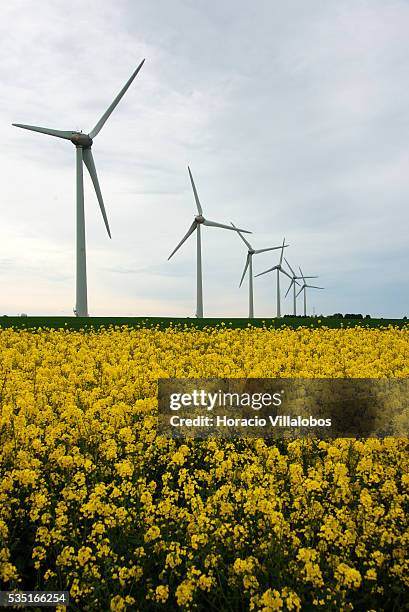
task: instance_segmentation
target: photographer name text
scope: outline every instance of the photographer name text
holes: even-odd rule
[[[236,428],[241,427],[277,427],[281,428],[302,427],[331,427],[332,423],[330,418],[317,418],[310,415],[309,417],[282,415],[268,416],[268,419],[256,416],[248,418],[234,417],[223,415],[218,415],[214,418],[207,415],[198,415],[193,418],[185,417],[181,417],[177,415],[173,415],[169,418],[169,422],[172,427],[187,427],[191,428],[218,427]]]

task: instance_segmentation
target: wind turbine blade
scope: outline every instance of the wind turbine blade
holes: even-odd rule
[[[73,134],[73,131],[64,131],[41,127],[22,124],[12,123],[13,126],[29,130],[64,139],[70,140]]]
[[[169,261],[170,259],[183,244],[195,230],[197,226],[198,225],[196,221],[193,221],[193,222],[185,236],[184,236],[180,242],[168,258]]]
[[[203,215],[203,212],[199,199],[195,185],[191,171],[188,165],[188,170],[194,194],[197,207],[199,214],[199,215]]]
[[[275,250],[282,249],[282,246],[276,246],[278,247],[273,247],[262,249],[255,250],[255,254],[257,254],[269,251]],[[286,245],[284,246],[288,246],[290,245]]]
[[[320,277],[316,276],[304,276],[303,278],[305,279],[318,278]]]
[[[293,280],[291,276],[280,266],[278,266],[279,271],[283,274],[287,276],[289,279]]]
[[[284,249],[285,243],[285,239],[284,237],[283,241],[280,259],[279,265],[281,266],[283,258]]]
[[[286,293],[285,294],[285,298],[286,298],[289,292],[295,281],[293,280],[295,279],[292,279],[290,284],[288,288]]]
[[[253,250],[251,245],[250,244],[244,237],[235,225],[234,225],[232,221],[231,224],[233,227],[237,232],[242,239],[246,245],[250,250]],[[257,252],[256,250],[255,252]]]
[[[321,287],[310,285],[304,285],[309,288],[323,289],[325,288]]]
[[[277,266],[275,266],[263,272],[256,275],[255,276],[257,277],[262,275],[273,271],[279,267]]]
[[[230,230],[238,232],[249,233],[253,233],[250,231],[233,227],[215,222],[205,219],[203,222],[204,225],[208,226],[221,228]]]
[[[83,160],[87,168],[93,183],[103,218],[109,237],[111,238],[111,234],[107,217],[102,195],[100,188],[96,170],[92,152],[90,148],[83,148]]]
[[[305,278],[303,274],[300,265],[299,267],[299,268],[301,275],[302,279],[303,277],[304,282],[305,282]]]
[[[304,284],[296,295],[297,298],[304,289],[305,289],[305,285]]]
[[[290,265],[287,259],[285,257],[284,259],[292,274],[295,279],[297,275],[296,274]]]
[[[144,63],[145,59],[144,59],[137,68],[111,104],[95,126],[89,134],[89,137],[92,138],[96,137],[111,114],[118,104],[121,99],[128,89],[132,82],[135,78],[142,67]]]
[[[240,288],[241,286],[243,281],[248,267],[249,265],[251,255],[252,254],[248,253],[246,259],[246,263],[244,269],[239,286]]]

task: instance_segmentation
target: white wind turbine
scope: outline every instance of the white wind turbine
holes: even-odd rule
[[[277,270],[277,315],[276,313],[277,318],[281,317],[281,310],[280,287],[280,273],[285,275],[291,279],[291,276],[286,272],[282,266],[283,254],[285,246],[289,246],[285,244],[285,237],[283,243],[281,247],[281,252],[279,264],[270,268],[263,272],[256,275],[256,277],[260,276],[267,273]]]
[[[296,316],[296,284],[299,285],[297,281],[301,279],[305,279],[318,278],[317,276],[307,276],[305,277],[301,276],[297,276],[292,268],[286,258],[284,258],[284,259],[292,274],[292,279],[290,284],[285,295],[286,298],[288,294],[291,289],[292,286],[293,288],[293,315]]]
[[[282,249],[282,246],[273,247],[262,249],[255,250],[236,227],[233,223],[231,223],[248,248],[248,252],[244,269],[239,286],[240,288],[242,284],[247,270],[249,270],[248,274],[249,280],[249,319],[254,318],[254,309],[253,286],[253,268],[252,261],[253,255],[273,250]],[[285,245],[286,248],[289,245]]]
[[[86,261],[85,224],[84,205],[83,164],[84,163],[91,177],[105,225],[109,236],[111,238],[110,230],[91,149],[94,139],[98,134],[113,111],[126,92],[140,70],[145,60],[143,60],[133,73],[125,85],[88,135],[77,131],[64,131],[29,125],[13,123],[14,126],[71,141],[76,148],[76,305],[73,311],[77,317],[88,317]]]
[[[304,316],[307,316],[306,311],[307,313],[306,300],[306,288],[324,289],[324,288],[307,284],[306,282],[306,278],[312,278],[310,277],[305,277],[302,272],[301,268],[299,266],[301,276],[303,280],[303,284],[298,292],[296,298],[303,290],[304,292]],[[316,278],[318,277],[313,277]]]
[[[202,275],[201,235],[201,225],[221,228],[234,231],[239,231],[237,228],[233,227],[206,219],[203,215],[203,211],[199,199],[190,168],[188,166],[188,170],[198,212],[186,234],[172,252],[168,258],[168,261],[172,257],[195,230],[196,230],[197,243],[197,299],[196,318],[203,318],[203,298]],[[252,233],[247,230],[240,229],[241,232],[248,233]]]

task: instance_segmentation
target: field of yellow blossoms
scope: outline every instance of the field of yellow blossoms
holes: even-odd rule
[[[409,446],[406,438],[313,440],[172,440],[156,437],[158,377],[409,377],[409,328],[354,329],[268,328],[227,329],[115,328],[91,332],[55,330],[0,330],[0,590],[70,590],[71,610],[216,610],[224,612],[290,610],[409,610]]]

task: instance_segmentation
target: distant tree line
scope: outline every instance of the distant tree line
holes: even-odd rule
[[[336,319],[340,318],[349,319],[371,319],[371,317],[368,313],[364,316],[360,313],[347,313],[344,315],[341,313],[336,313],[332,315],[328,315],[328,318]]]
[[[313,315],[313,317],[309,316],[305,317],[302,315],[296,315],[296,318],[317,318],[322,319],[320,318],[339,319],[371,319],[371,316],[368,314],[364,315],[360,313],[357,314],[353,313],[347,313],[344,315],[341,313],[333,313],[335,314],[325,316],[323,315]],[[283,318],[294,318],[294,315],[289,314],[285,314]]]

